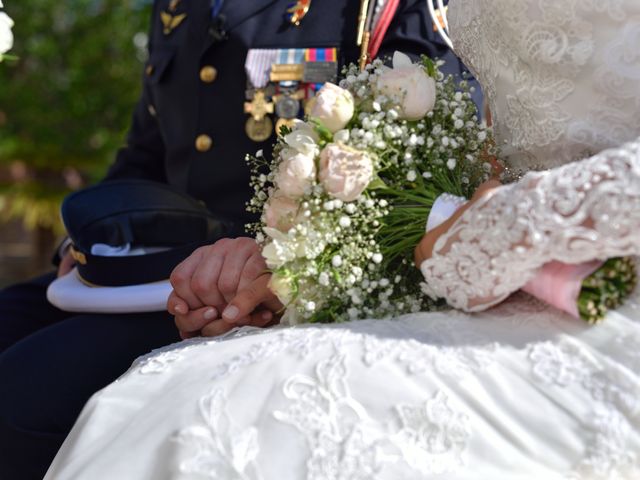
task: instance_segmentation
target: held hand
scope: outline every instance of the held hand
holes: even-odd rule
[[[182,338],[190,338],[198,335],[207,336],[215,336],[223,334],[240,325],[246,325],[258,327],[266,327],[276,322],[276,312],[282,309],[282,305],[268,288],[270,275],[263,274],[240,290],[222,312],[222,319],[218,308],[205,306],[194,310],[189,310],[186,302],[178,297],[174,290],[168,301],[169,309],[176,317],[176,322]]]
[[[419,268],[421,264],[432,256],[434,246],[440,237],[449,231],[449,230],[462,214],[475,203],[486,195],[502,185],[498,180],[489,180],[478,187],[471,200],[461,207],[447,220],[424,235],[414,252],[415,265]]]
[[[75,261],[71,254],[68,249],[61,258],[58,268],[57,275],[59,278],[69,273],[73,268],[75,264]]]
[[[236,239],[222,239],[212,245],[199,248],[173,270],[170,280],[177,297],[185,301],[189,310],[195,310],[205,306],[212,306],[220,310],[235,296],[236,292],[265,272],[267,268],[256,242],[250,238],[238,238]],[[169,303],[168,308],[172,314],[174,305]]]
[[[197,250],[174,270],[171,276],[171,280],[174,290],[170,296],[167,305],[168,311],[176,316],[176,324],[183,337],[195,336],[201,332],[206,335],[220,335],[235,326],[219,319],[220,313],[235,296],[238,291],[250,287],[252,282],[266,272],[267,268],[255,240],[248,238],[232,239],[224,239],[211,246],[203,247]],[[268,310],[259,310],[241,317],[237,323],[261,326],[273,320],[273,313]]]

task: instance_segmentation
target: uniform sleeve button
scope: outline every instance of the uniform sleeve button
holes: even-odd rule
[[[146,76],[150,76],[153,74],[154,70],[154,66],[150,64],[145,68],[145,72]]]
[[[211,83],[215,81],[217,77],[217,69],[212,66],[208,65],[201,68],[200,73],[200,78],[202,82],[207,83]]]
[[[213,144],[212,138],[205,134],[201,134],[196,138],[195,145],[197,151],[202,152],[206,152],[210,150]]]

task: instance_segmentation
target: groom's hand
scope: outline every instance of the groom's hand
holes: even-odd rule
[[[267,268],[258,246],[254,240],[249,238],[222,239],[213,245],[199,248],[189,257],[174,269],[171,276],[171,282],[174,289],[168,300],[167,310],[175,316],[176,324],[183,337],[195,336],[207,327],[203,334],[218,335],[231,329],[234,325],[219,319],[221,313],[237,292],[250,286],[253,281],[265,273]],[[273,318],[273,313],[267,309],[243,316],[238,320],[238,324],[250,324],[269,323]]]
[[[190,311],[206,306],[210,306],[222,309],[235,295],[237,291],[245,286],[267,270],[266,264],[254,239],[244,237],[233,239],[222,239],[212,245],[200,247],[174,269],[170,277],[170,281],[177,296],[186,302]],[[171,303],[168,310],[173,313]]]
[[[178,298],[174,290],[171,295],[168,303],[181,311],[188,312],[183,314],[179,313],[175,314],[176,322],[182,338],[190,338],[196,336],[217,336],[228,332],[237,326],[266,327],[278,323],[277,313],[284,307],[269,289],[268,285],[271,275],[263,274],[240,290],[227,306],[222,310],[212,307],[205,306],[194,310],[187,310],[186,302]]]

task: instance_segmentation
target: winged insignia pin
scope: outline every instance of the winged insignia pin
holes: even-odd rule
[[[174,29],[176,29],[182,22],[186,18],[187,14],[185,13],[174,16],[167,12],[162,11],[160,15],[163,26],[163,31],[164,35],[168,35],[172,33]]]

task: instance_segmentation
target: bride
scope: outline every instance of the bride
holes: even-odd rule
[[[266,330],[243,328],[217,339],[191,339],[140,358],[122,378],[91,398],[49,471],[46,479],[250,479],[545,478],[640,478],[640,300],[637,296],[595,328],[563,315],[521,293],[502,301],[527,282],[538,267],[554,259],[575,264],[593,258],[640,254],[640,140],[640,4],[635,0],[450,0],[449,18],[455,50],[478,76],[488,97],[501,149],[510,164],[522,170],[547,170],[528,174],[515,184],[497,187],[421,242],[416,255],[433,292],[458,308],[481,313],[444,312],[415,314],[396,319]]]

